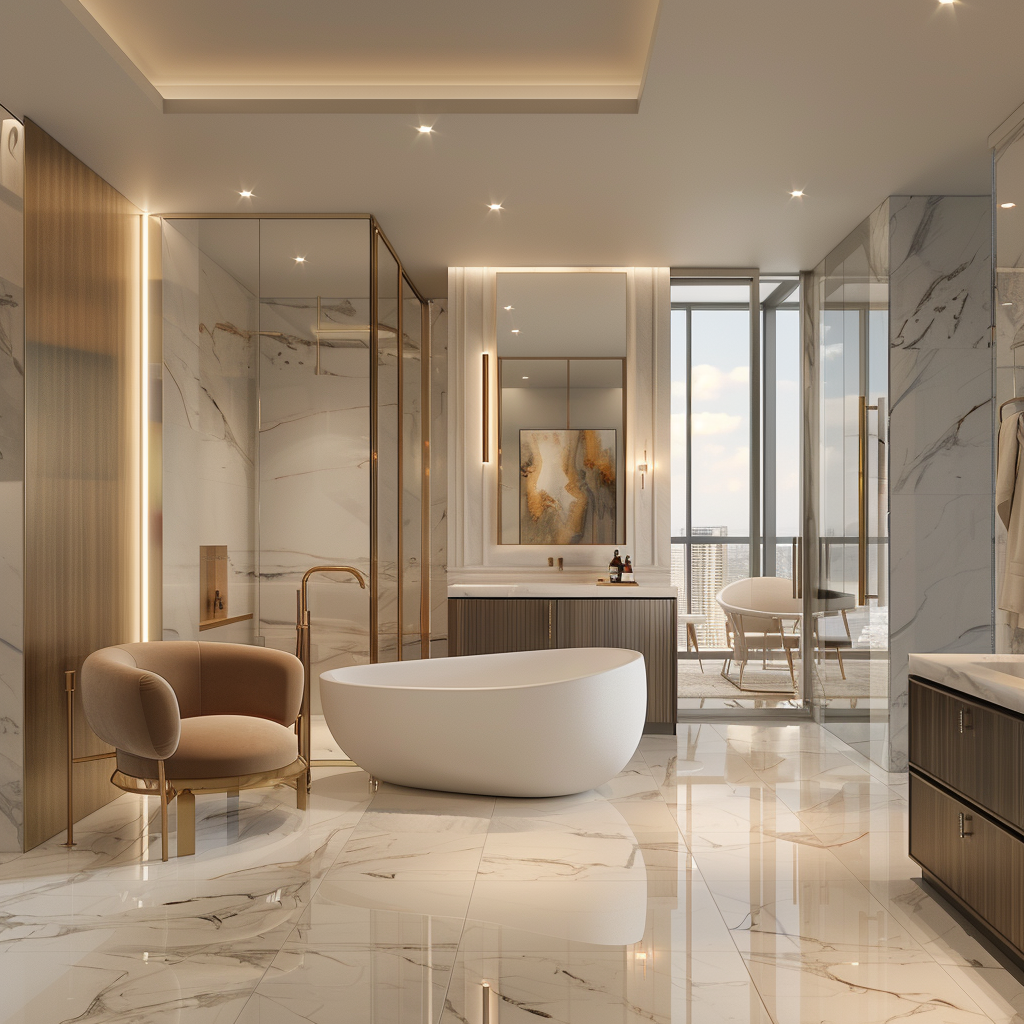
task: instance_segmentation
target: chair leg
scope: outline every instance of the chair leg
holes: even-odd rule
[[[169,855],[168,830],[168,815],[167,792],[164,760],[158,760],[158,775],[160,790],[161,832],[161,860],[164,862],[168,861]]]
[[[841,650],[837,647],[836,651],[842,679],[846,681],[846,678]]]
[[[302,773],[296,780],[295,784],[296,792],[296,805],[298,810],[306,811],[308,803],[308,795],[305,783],[305,773]]]
[[[189,790],[182,790],[177,797],[177,857],[195,855],[195,795]]]
[[[693,647],[698,656],[698,662],[701,672],[704,672],[697,639],[695,628],[692,623],[687,623],[687,647],[689,651],[690,642],[692,641]]]
[[[851,633],[846,610],[842,610],[841,613],[842,619],[844,623],[845,628],[848,639],[852,639],[852,635]]]
[[[794,665],[791,652],[788,647],[784,646],[784,650],[788,663],[791,677],[794,687],[796,686],[796,681],[795,676]]]

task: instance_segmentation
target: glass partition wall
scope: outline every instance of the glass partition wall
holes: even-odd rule
[[[309,581],[311,679],[333,666],[429,657],[429,575],[423,556],[429,506],[429,375],[423,371],[430,354],[428,308],[372,217],[167,218],[164,222],[164,403],[170,410],[164,491],[181,505],[167,527],[182,535],[164,547],[170,562],[165,591],[165,636],[176,638],[259,642],[293,652],[296,644],[296,597],[304,572],[316,565],[350,565],[367,577],[365,592],[351,574],[317,574]],[[199,548],[226,547],[226,571],[217,622],[205,623],[200,609]],[[312,687],[313,713],[319,710],[318,686]]]
[[[751,577],[780,577],[792,582],[799,531],[799,438],[800,382],[799,283],[797,276],[728,270],[716,276],[700,270],[672,273],[672,583],[679,588],[680,711],[691,712],[749,708],[803,709],[804,695],[799,672],[790,673],[782,648],[746,666],[742,686],[731,660],[732,634],[718,597],[725,587]],[[790,597],[797,601],[796,582],[790,583]]]
[[[810,523],[807,533],[810,591],[805,596],[805,615],[813,624],[804,653],[804,667],[825,725],[882,764],[880,746],[889,714],[889,561],[888,514],[889,288],[888,205],[884,205],[842,241],[813,273],[805,387],[805,400],[810,428],[805,453]]]

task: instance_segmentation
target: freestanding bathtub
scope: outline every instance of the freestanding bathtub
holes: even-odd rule
[[[321,700],[327,724],[345,754],[377,779],[408,787],[509,797],[553,797],[583,792],[609,781],[626,765],[639,744],[645,720],[647,683],[643,655],[619,648],[576,648],[470,656],[333,669],[321,675]]]

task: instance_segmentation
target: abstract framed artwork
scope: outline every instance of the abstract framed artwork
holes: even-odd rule
[[[617,543],[616,429],[520,429],[520,544],[585,545],[611,545]]]

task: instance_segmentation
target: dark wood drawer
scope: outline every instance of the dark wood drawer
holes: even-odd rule
[[[910,763],[1011,825],[1024,830],[1024,720],[977,702],[954,695],[916,679],[910,679]]]
[[[451,656],[460,656],[549,649],[556,647],[556,629],[557,601],[544,599],[450,599],[448,603],[449,625],[449,652]]]
[[[1024,950],[1024,841],[968,804],[953,797],[912,772],[910,778],[910,856],[965,903],[995,931],[1018,950]]]

